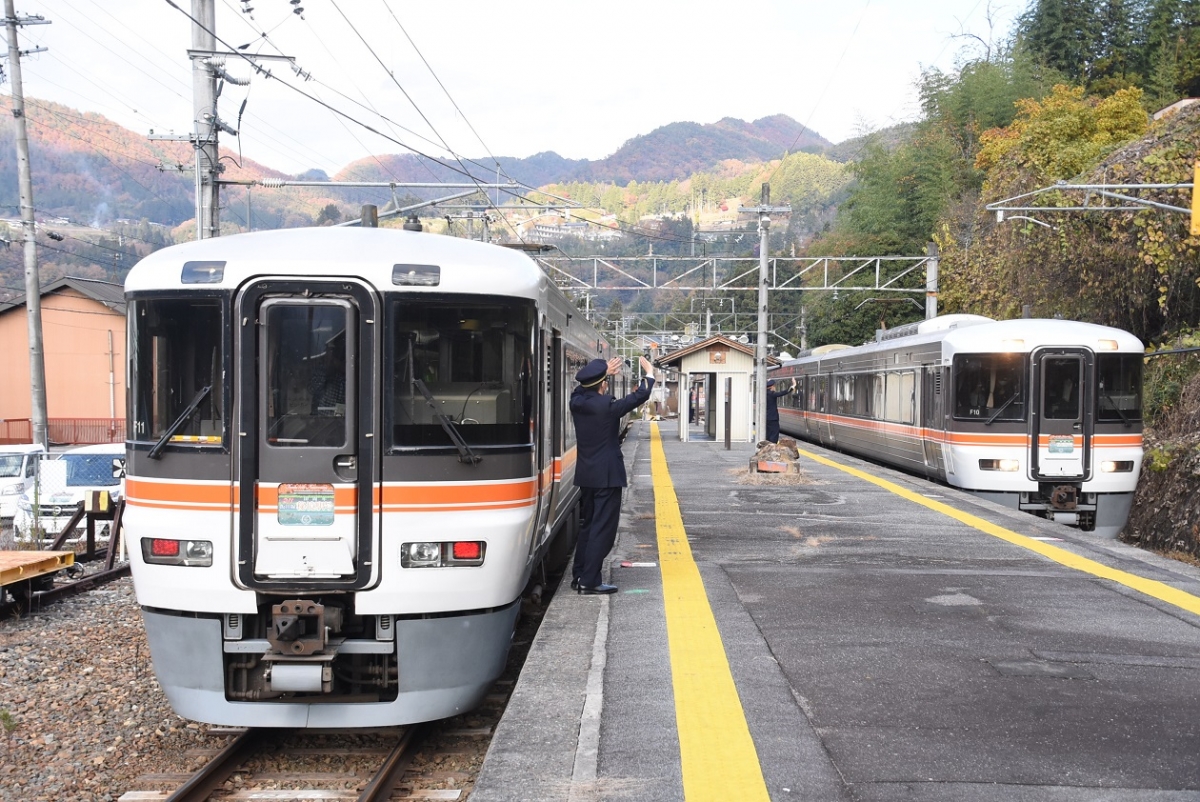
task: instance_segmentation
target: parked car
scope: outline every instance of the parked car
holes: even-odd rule
[[[39,443],[32,445],[0,445],[0,518],[14,518],[17,508],[18,498],[27,488],[31,487],[37,470],[37,462],[46,451]]]
[[[115,502],[123,496],[124,471],[114,468],[114,461],[121,466],[125,457],[124,444],[102,444],[80,447],[64,452],[55,459],[43,461],[37,484],[26,489],[18,501],[14,524],[15,535],[18,542],[29,542],[39,538],[35,531],[35,527],[41,530],[40,538],[52,538],[61,532],[89,491],[108,491]],[[73,543],[86,536],[86,529],[81,526],[66,542]],[[110,526],[106,522],[97,527],[97,538],[107,538]]]

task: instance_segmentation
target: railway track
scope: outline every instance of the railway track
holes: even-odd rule
[[[116,799],[120,802],[241,802],[252,799],[280,802],[419,800],[467,800],[546,607],[530,604],[518,625],[505,674],[477,709],[459,716],[414,727],[331,730],[251,730],[209,729],[209,735],[225,735],[229,741],[223,747],[187,750],[175,772],[158,767],[137,778],[130,789]]]
[[[466,800],[508,695],[496,694],[477,712],[445,721],[407,727],[354,730],[248,730],[231,733],[224,749],[192,750],[181,756],[188,766],[200,761],[201,765],[190,773],[183,771],[146,773],[137,779],[138,789],[124,793],[117,802],[216,802],[240,800],[273,800],[277,802],[324,800],[353,800],[357,802],[384,802],[388,800]]]

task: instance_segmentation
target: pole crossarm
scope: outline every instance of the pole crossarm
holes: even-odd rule
[[[1193,183],[1129,184],[1070,184],[1061,182],[1054,185],[1027,192],[986,205],[986,210],[996,212],[998,222],[1002,222],[1007,212],[1061,212],[1066,211],[1081,212],[1143,211],[1152,208],[1191,214],[1191,209],[1137,196],[1133,193],[1145,190],[1189,191],[1195,187]],[[1031,205],[1031,201],[1049,193],[1085,193],[1081,204],[1067,206],[1061,205]],[[1103,203],[1092,204],[1093,196],[1118,201],[1119,205]]]
[[[575,257],[542,255],[535,258],[544,271],[564,289],[589,290],[653,290],[695,292],[730,291],[735,292],[758,291],[753,278],[758,269],[757,261],[750,258],[705,256],[701,257],[644,256],[634,257]],[[925,293],[926,286],[902,287],[898,283],[915,272],[927,269],[934,257],[775,257],[768,260],[768,289],[779,292],[854,291]]]

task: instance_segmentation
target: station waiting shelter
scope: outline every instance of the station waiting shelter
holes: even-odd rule
[[[753,442],[763,436],[754,431],[755,365],[755,347],[721,335],[715,335],[662,355],[655,362],[657,367],[678,373],[679,436],[681,440],[725,440],[727,426],[730,441]],[[768,355],[768,365],[779,365],[780,361]]]

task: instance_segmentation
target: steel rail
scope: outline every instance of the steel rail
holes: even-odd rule
[[[383,802],[391,797],[391,793],[416,755],[417,749],[425,735],[424,725],[411,725],[406,731],[382,765],[360,794],[356,802]]]
[[[231,742],[182,785],[166,798],[166,802],[205,802],[213,792],[220,788],[226,780],[244,762],[247,755],[258,747],[265,736],[265,731],[261,729],[248,729]]]

